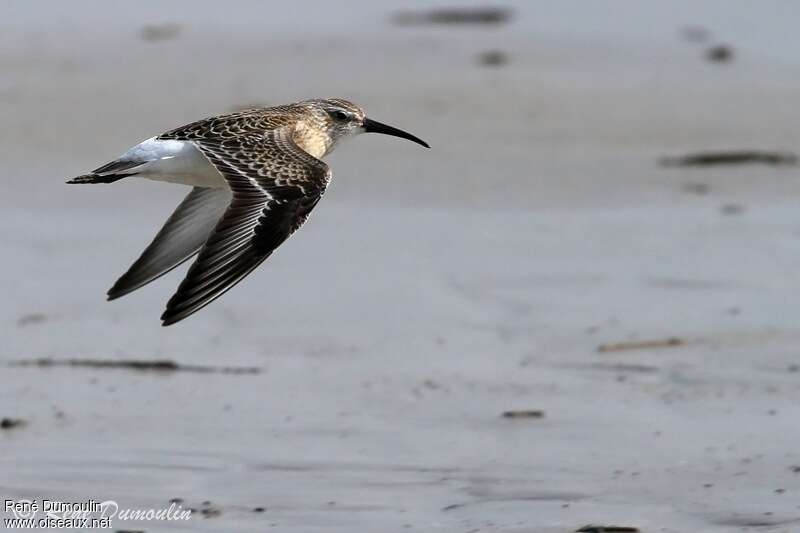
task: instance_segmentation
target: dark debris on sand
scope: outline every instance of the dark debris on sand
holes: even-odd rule
[[[0,419],[0,430],[9,430],[20,427],[24,426],[26,422],[22,419],[6,417]]]
[[[500,25],[510,21],[513,14],[511,8],[486,6],[487,7],[460,7],[438,8],[416,11],[409,10],[396,12],[392,18],[394,23],[400,25],[425,25],[430,24],[453,25]]]
[[[123,359],[117,360],[91,359],[61,359],[39,358],[41,359],[14,361],[8,365],[18,367],[29,367],[33,366],[45,368],[58,366],[63,367],[91,368],[102,369],[127,369],[141,371],[176,372],[177,371],[203,373],[242,374],[257,374],[261,372],[261,367],[223,367],[204,365],[183,365],[171,360],[127,360]]]
[[[200,508],[195,508],[193,507],[188,509],[194,514],[198,513],[204,518],[212,518],[220,516],[222,513],[222,509],[208,501],[203,501]]]
[[[728,165],[737,164],[760,163],[772,165],[795,165],[798,159],[795,154],[787,152],[776,152],[752,150],[731,150],[733,151],[701,152],[690,154],[680,157],[664,157],[658,162],[663,166],[678,166],[682,167],[695,166]]]
[[[508,54],[506,52],[499,50],[487,50],[478,54],[478,61],[480,65],[488,67],[499,67],[507,64],[509,60]]]
[[[147,42],[158,42],[176,39],[180,34],[182,29],[180,25],[172,23],[165,23],[163,24],[148,24],[142,27],[140,31],[140,35],[141,39]]]
[[[732,47],[725,45],[716,45],[706,49],[706,59],[711,62],[720,63],[730,62],[733,58],[734,53]]]
[[[452,504],[446,506],[441,509],[444,513],[445,512],[461,508],[465,505],[463,504]]]
[[[544,418],[545,414],[543,410],[535,410],[532,409],[528,410],[509,410],[502,413],[500,417],[511,419],[536,418]]]
[[[588,525],[574,531],[577,533],[639,533],[640,529],[635,527],[625,526],[610,526]]]
[[[25,327],[27,326],[41,324],[47,321],[47,316],[42,313],[31,313],[20,316],[17,322],[17,327]]]

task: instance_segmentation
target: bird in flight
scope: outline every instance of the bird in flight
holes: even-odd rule
[[[193,186],[190,191],[141,255],[108,291],[109,301],[121,297],[156,279],[197,254],[196,259],[167,305],[161,319],[164,326],[176,323],[206,306],[248,275],[304,223],[332,180],[331,170],[322,160],[342,138],[366,132],[380,133],[408,139],[428,148],[427,143],[411,134],[368,118],[360,107],[346,100],[333,98],[308,100],[281,106],[249,110],[202,119],[146,140],[128,150],[119,158],[87,174],[68,180],[69,184],[110,183],[133,176]]]

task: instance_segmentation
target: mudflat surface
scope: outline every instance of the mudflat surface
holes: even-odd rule
[[[113,522],[116,529],[155,531],[442,532],[569,533],[587,524],[630,526],[645,532],[800,532],[800,320],[800,184],[796,165],[741,164],[680,167],[660,165],[661,158],[706,151],[797,151],[800,119],[795,7],[788,3],[692,2],[615,7],[606,2],[513,3],[511,20],[498,24],[399,24],[392,14],[418,5],[299,2],[276,13],[262,2],[110,5],[76,0],[47,9],[14,2],[0,24],[0,154],[5,165],[0,200],[2,378],[0,416],[23,419],[25,424],[0,431],[0,496],[13,499],[114,500],[126,508],[164,508],[172,498],[197,511],[189,521]],[[335,181],[307,225],[253,275],[210,307],[177,326],[161,328],[157,319],[183,268],[116,302],[104,303],[104,292],[132,262],[185,192],[181,187],[129,179],[109,186],[66,187],[62,181],[111,160],[133,143],[204,115],[319,96],[343,96],[362,104],[374,118],[408,130],[431,142],[432,150],[381,136],[362,136],[343,145],[330,159]],[[38,360],[174,361],[160,370],[34,363]],[[734,51],[728,62],[709,62],[706,49],[723,43]],[[544,416],[501,416],[508,411],[531,411]]]

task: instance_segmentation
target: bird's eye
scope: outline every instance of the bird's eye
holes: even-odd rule
[[[338,110],[331,112],[331,114],[335,119],[340,120],[346,120],[349,118],[347,114],[343,111]]]

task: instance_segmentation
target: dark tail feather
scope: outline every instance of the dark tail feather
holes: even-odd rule
[[[67,184],[85,184],[89,183],[93,184],[100,183],[111,183],[135,174],[118,174],[100,175],[92,173],[79,176],[66,181]]]
[[[139,172],[135,170],[145,162],[137,160],[119,159],[102,166],[85,175],[82,175],[66,181],[67,184],[106,183],[112,183],[129,176],[135,175]]]

